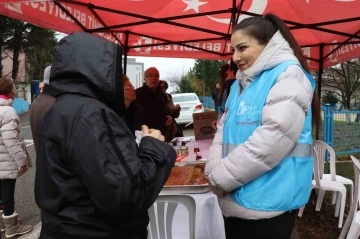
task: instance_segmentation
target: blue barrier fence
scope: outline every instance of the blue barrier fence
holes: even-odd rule
[[[209,96],[199,96],[199,98],[202,103],[204,108],[208,108],[215,109],[215,107],[213,99]]]
[[[323,141],[333,147],[337,155],[342,155],[349,154],[360,153],[360,111],[332,111],[330,104],[326,104],[323,108],[323,117],[324,121],[323,130]]]

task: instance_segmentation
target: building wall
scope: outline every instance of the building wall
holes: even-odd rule
[[[3,69],[2,72],[2,76],[5,77],[11,78],[12,74],[13,59],[13,52],[11,51],[5,51],[1,52],[1,53]],[[19,69],[17,77],[16,82],[25,82],[25,54],[21,52],[20,51],[19,58]]]

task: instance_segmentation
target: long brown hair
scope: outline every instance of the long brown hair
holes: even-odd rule
[[[247,18],[243,20],[238,24],[237,24],[233,30],[233,32],[240,30],[253,37],[262,45],[267,44],[276,32],[280,30],[280,32],[284,38],[289,44],[303,69],[309,73],[309,67],[300,47],[291,33],[289,29],[284,22],[280,18],[273,14],[267,14],[262,17],[259,16]],[[318,93],[316,89],[315,89],[311,106],[312,108],[312,123],[315,130],[317,137],[319,132],[320,120],[320,102]]]
[[[220,68],[219,76],[220,78],[220,90],[218,98],[218,105],[221,106],[224,92],[226,88],[226,83],[227,73],[229,69],[230,68],[228,64],[224,65]],[[229,94],[229,92],[226,93]]]

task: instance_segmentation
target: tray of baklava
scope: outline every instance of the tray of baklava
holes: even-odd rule
[[[173,167],[169,177],[164,186],[161,192],[162,194],[175,193],[205,193],[210,191],[209,183],[205,177],[204,173],[205,165],[204,163],[188,163],[190,164],[185,164],[181,166],[175,166]]]

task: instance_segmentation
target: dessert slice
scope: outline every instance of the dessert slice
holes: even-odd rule
[[[173,167],[173,168],[168,179],[165,184],[165,186],[172,186],[185,185],[189,185],[190,183],[190,181],[194,171],[194,167],[192,166],[186,166],[182,167]]]
[[[206,164],[199,164],[194,166],[194,171],[190,180],[189,184],[192,185],[204,185],[208,184],[208,180],[205,177],[204,171],[205,165]]]

